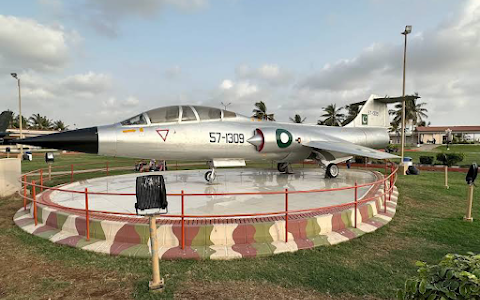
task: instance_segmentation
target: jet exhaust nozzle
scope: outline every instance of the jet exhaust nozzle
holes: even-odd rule
[[[89,127],[91,128],[86,128],[62,132],[47,135],[28,138],[15,140],[13,142],[26,145],[37,146],[44,148],[48,148],[81,152],[86,153],[98,154],[98,127]]]

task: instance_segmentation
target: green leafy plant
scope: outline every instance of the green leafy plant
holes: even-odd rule
[[[399,290],[398,299],[402,300],[411,299],[441,300],[452,299],[462,300],[471,299],[480,299],[480,256],[473,253],[468,253],[467,255],[447,254],[438,265],[429,265],[423,262],[417,262],[418,272],[417,276],[406,280],[404,290]]]
[[[355,163],[365,163],[365,159],[364,157],[356,156],[354,158]]]
[[[464,160],[465,156],[465,154],[463,153],[438,153],[436,156],[437,161],[441,162],[443,165],[452,166]]]
[[[420,156],[419,159],[421,164],[423,164],[432,165],[434,161],[434,157],[432,156]]]

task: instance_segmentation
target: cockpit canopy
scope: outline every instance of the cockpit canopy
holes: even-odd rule
[[[141,125],[156,124],[171,123],[195,121],[200,121],[219,120],[237,117],[237,114],[233,112],[205,106],[169,106],[150,110],[121,122],[122,125]]]

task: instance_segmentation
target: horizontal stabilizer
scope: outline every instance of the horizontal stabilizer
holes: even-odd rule
[[[353,155],[367,157],[375,159],[395,159],[400,157],[392,154],[380,151],[370,148],[362,146],[357,145],[346,141],[312,141],[302,144],[308,147],[335,152],[338,152]]]

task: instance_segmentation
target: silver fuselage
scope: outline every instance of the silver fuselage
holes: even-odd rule
[[[179,122],[166,124],[155,124],[122,126],[120,123],[111,125],[98,127],[98,154],[111,156],[166,160],[202,160],[209,161],[217,159],[272,160],[283,162],[293,162],[305,159],[311,155],[312,149],[303,145],[299,142],[320,141],[328,139],[341,139],[359,145],[377,149],[383,148],[388,144],[389,138],[387,128],[369,127],[355,128],[297,124],[263,121],[242,117],[237,118],[208,121]],[[251,144],[246,141],[253,136],[257,127],[265,131],[280,129],[288,130],[292,134],[295,141],[287,148],[274,151],[259,151]]]

